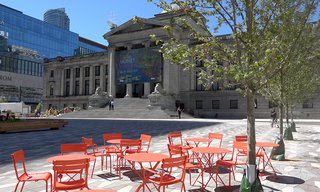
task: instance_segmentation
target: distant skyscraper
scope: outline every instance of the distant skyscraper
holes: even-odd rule
[[[51,24],[55,25],[64,29],[69,30],[70,28],[70,20],[68,16],[65,12],[65,9],[63,8],[59,8],[57,9],[51,9],[47,11],[44,15],[44,21]]]

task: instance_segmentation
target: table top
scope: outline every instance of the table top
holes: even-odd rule
[[[103,190],[103,189],[99,190],[82,190],[78,192],[116,192],[116,190],[106,189]]]
[[[211,142],[212,140],[213,139],[205,138],[186,138],[183,140],[187,141],[198,142]]]
[[[225,148],[211,147],[196,147],[190,150],[193,152],[200,153],[215,154],[221,154],[231,152],[230,150]]]
[[[256,142],[256,146],[259,147],[279,147],[279,144],[271,142]]]
[[[60,155],[51,157],[46,160],[50,163],[53,163],[53,161],[60,160],[71,160],[82,159],[89,158],[90,160],[91,161],[96,159],[96,157],[91,155],[81,154],[69,154],[65,155]]]
[[[124,156],[124,159],[131,161],[142,162],[157,162],[161,161],[166,158],[169,158],[169,156],[165,154],[157,153],[135,153],[133,154],[129,154]]]

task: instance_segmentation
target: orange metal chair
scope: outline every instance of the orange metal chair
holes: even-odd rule
[[[246,142],[247,140],[247,136],[245,135],[237,135],[236,137],[235,135],[235,140],[241,142]]]
[[[65,144],[61,144],[61,149],[60,147],[61,155],[64,155],[66,153],[71,153],[76,152],[86,154],[87,152],[87,145],[82,143],[69,143]]]
[[[182,135],[181,131],[176,131],[174,132],[170,132],[168,135],[168,141],[170,145],[174,145],[181,146],[184,151],[192,148],[192,146],[187,145],[189,144],[185,145],[184,146],[182,139]]]
[[[152,136],[151,135],[141,134],[140,136],[141,144],[141,148],[140,152],[143,152],[148,153],[149,151],[150,146],[152,138]]]
[[[186,156],[182,156],[178,157],[168,158],[162,160],[161,170],[158,172],[148,168],[144,168],[143,171],[144,171],[144,175],[149,175],[147,174],[153,173],[152,177],[149,176],[147,179],[147,182],[150,182],[154,184],[158,192],[160,192],[161,187],[163,187],[163,191],[165,191],[165,186],[173,185],[174,184],[181,183],[181,191],[186,191],[184,181],[186,169],[185,167],[186,163]],[[175,168],[179,168],[176,170],[180,170],[180,173],[171,174],[166,172],[167,169],[172,169]]]
[[[89,189],[88,184],[88,179],[89,159],[78,159],[76,160],[61,160],[53,161],[54,178],[54,182],[53,189],[55,192],[61,190],[68,190],[81,189],[85,188]],[[69,181],[63,181],[60,179],[61,175],[65,175],[70,173],[74,174],[75,172],[76,170],[78,174],[78,177],[73,179],[72,181],[68,180]]]
[[[124,157],[126,154],[139,153],[141,149],[141,140],[126,139],[122,139],[120,142],[120,153],[117,153],[117,168],[118,174],[121,180],[121,167],[123,167],[123,161]]]
[[[110,167],[111,165],[111,155],[107,153],[101,152],[97,144],[95,144],[93,138],[88,138],[82,137],[82,140],[85,145],[86,143],[87,149],[87,154],[90,155],[97,157],[101,157],[101,170],[103,170],[104,158],[105,156],[106,160],[106,165],[107,163],[107,157],[110,157]],[[93,168],[92,167],[91,179],[93,175],[96,162],[96,160],[95,158]],[[107,168],[107,165],[106,166]]]
[[[180,146],[176,146],[168,144],[167,144],[170,157],[184,156],[188,157],[186,159],[186,163],[185,167],[189,174],[189,179],[190,185],[194,185],[197,180],[201,175],[202,179],[202,183],[204,183],[203,180],[203,172],[204,170],[200,162],[198,160],[196,163],[192,163],[190,162],[190,158],[188,154],[189,153],[185,153]],[[194,169],[200,169],[200,171],[198,175],[193,184],[191,182],[191,176],[192,170],[196,170]],[[168,171],[171,173],[172,171],[173,170]],[[194,162],[196,161],[191,161]]]
[[[229,187],[231,184],[231,171],[232,173],[235,181],[235,173],[234,173],[236,165],[245,165],[246,163],[246,158],[245,161],[239,161],[238,159],[237,152],[239,151],[243,151],[247,150],[247,148],[246,143],[244,143],[238,142],[234,140],[233,143],[233,150],[230,159],[220,159],[216,161],[216,167],[217,165],[216,172],[216,180],[217,182],[218,174],[218,168],[221,167],[227,168],[229,171]]]
[[[48,182],[49,178],[51,180],[50,191],[52,191],[52,176],[50,172],[34,173],[27,173],[25,162],[24,150],[19,150],[11,154],[11,155],[15,172],[18,182],[15,187],[15,188],[14,192],[16,192],[20,183],[21,182],[22,182],[22,186],[20,191],[24,191],[23,190],[25,183],[25,182],[32,181],[36,182],[42,180],[46,182],[46,192],[48,192]],[[18,170],[22,165],[22,172]]]
[[[218,144],[219,145],[214,145],[219,147],[221,148],[223,136],[223,134],[219,133],[209,133],[208,136],[209,139],[213,139],[212,140],[208,145],[209,146],[216,142],[217,140]]]
[[[109,140],[116,139],[122,139],[122,133],[107,133],[103,134],[103,140],[105,152],[106,154],[115,155],[120,152],[119,146],[109,145],[107,141]],[[111,161],[112,161],[110,157],[110,173],[112,173],[112,165]],[[106,164],[107,166],[107,163]]]

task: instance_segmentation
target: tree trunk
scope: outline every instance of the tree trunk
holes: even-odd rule
[[[256,178],[256,174],[255,170],[256,166],[256,150],[255,152],[256,146],[256,142],[255,127],[255,123],[254,104],[255,104],[254,99],[254,93],[250,90],[248,90],[247,93],[247,125],[248,145],[248,163],[249,165],[247,167],[247,177],[248,178],[250,183],[252,184],[255,180]]]
[[[280,104],[280,108],[279,112],[280,111],[279,115],[279,119],[280,121],[279,120],[280,126],[280,138],[284,137],[283,136],[283,123],[284,109],[283,105]]]
[[[287,102],[286,107],[286,122],[288,126],[289,124],[289,106]]]

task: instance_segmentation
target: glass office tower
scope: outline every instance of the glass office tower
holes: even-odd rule
[[[48,23],[52,24],[64,29],[69,30],[70,28],[70,20],[68,16],[65,12],[65,9],[63,8],[59,8],[57,9],[51,9],[47,11],[44,15],[44,21]]]
[[[23,101],[29,104],[35,104],[41,101],[43,89],[43,59],[50,58],[88,54],[96,52],[106,51],[107,47],[79,36],[78,34],[51,24],[31,17],[22,13],[22,12],[6,6],[0,3],[0,96],[9,102],[16,102]]]

